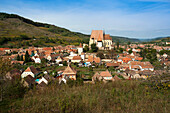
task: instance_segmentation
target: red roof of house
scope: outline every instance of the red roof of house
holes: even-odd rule
[[[33,66],[31,66],[27,68],[24,72],[31,72],[35,74],[38,74],[39,73],[35,67]]]
[[[111,77],[113,76],[109,73],[108,69],[107,71],[103,71],[99,74],[103,77]]]
[[[0,51],[9,50],[11,48],[0,48]]]
[[[124,63],[127,63],[133,59],[126,57],[122,59]]]
[[[110,67],[111,66],[116,67],[120,65],[117,63],[106,63],[106,66]]]
[[[72,60],[81,60],[81,57],[79,56],[74,56]]]

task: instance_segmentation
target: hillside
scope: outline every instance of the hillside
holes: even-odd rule
[[[114,43],[115,42],[125,43],[130,42],[140,42],[140,40],[139,39],[131,38],[124,37],[116,36],[111,36]]]
[[[22,45],[25,45],[23,41],[25,41],[25,43],[29,43],[28,46],[33,44],[36,42],[37,43],[41,42],[41,45],[46,46],[52,46],[56,44],[62,44],[66,45],[67,44],[71,44],[78,45],[79,42],[86,42],[87,44],[89,36],[81,33],[73,32],[70,31],[64,28],[58,27],[57,26],[43,23],[35,22],[33,21],[22,17],[14,14],[0,13],[0,32],[1,42],[0,40],[1,45],[8,46],[13,46],[17,44],[14,44],[19,42],[18,41],[18,39],[22,38],[22,36],[27,37],[28,40],[24,40],[20,42]],[[48,38],[53,41],[49,41],[49,43],[46,41],[44,40]],[[37,39],[36,41],[34,40],[34,43],[31,41],[36,38]],[[8,38],[4,40],[1,38],[3,37]],[[15,43],[13,42],[15,41]],[[53,43],[54,42],[56,43]]]
[[[74,32],[70,31],[70,30],[53,25],[45,23],[35,22],[29,19],[27,19],[18,15],[14,14],[0,13],[0,47],[15,47],[19,48],[20,47],[37,46],[54,46],[58,44],[65,45],[71,44],[75,45],[79,45],[80,42],[87,43],[88,43],[89,39],[89,37],[91,36],[76,32]],[[112,36],[113,42],[127,43],[128,42],[139,42],[139,40],[137,39],[133,39],[124,37]]]

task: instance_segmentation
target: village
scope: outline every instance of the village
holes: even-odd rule
[[[166,42],[165,46],[158,45],[155,43],[150,44],[136,43],[119,44],[119,42],[113,43],[112,39],[109,34],[105,34],[104,30],[92,30],[91,35],[89,40],[89,44],[82,43],[78,46],[70,45],[63,46],[57,45],[53,47],[40,47],[18,48],[0,48],[0,54],[3,59],[8,59],[15,68],[7,73],[5,77],[6,80],[12,80],[16,78],[19,78],[25,87],[33,88],[32,87],[42,88],[53,82],[57,81],[59,85],[60,84],[67,84],[68,81],[76,81],[86,83],[94,84],[98,81],[103,81],[104,83],[125,80],[133,80],[131,79],[145,80],[152,76],[158,76],[166,73],[169,74],[170,58],[167,52],[170,50],[170,42]]]

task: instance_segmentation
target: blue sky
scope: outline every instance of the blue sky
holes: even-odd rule
[[[83,33],[90,34],[92,29],[101,29],[105,30],[105,32],[115,36],[124,36],[132,38],[152,38],[164,36],[170,36],[170,0],[0,0],[0,12],[14,13],[39,22],[43,22],[52,24],[69,29],[69,30]]]

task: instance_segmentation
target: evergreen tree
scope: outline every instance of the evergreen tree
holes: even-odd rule
[[[25,58],[25,62],[29,62],[31,59],[30,60],[30,56],[28,52],[29,51],[26,51]]]
[[[18,53],[17,57],[17,61],[20,61],[20,57]]]
[[[98,47],[96,47],[96,44],[91,44],[91,48],[92,52],[97,52],[98,51]]]
[[[23,55],[21,55],[20,58],[21,61],[23,61]]]
[[[117,43],[117,49],[119,49],[119,40]]]

